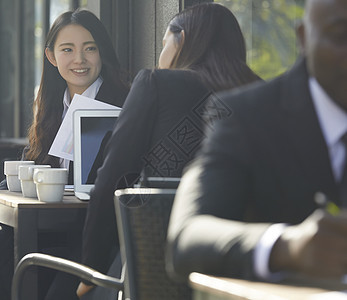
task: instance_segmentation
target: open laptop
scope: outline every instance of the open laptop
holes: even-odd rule
[[[75,196],[82,200],[89,200],[90,198],[89,194],[94,185],[98,168],[102,165],[103,157],[103,151],[107,142],[110,137],[119,116],[121,109],[115,108],[116,109],[94,110],[75,110],[73,117],[74,141],[74,190]]]

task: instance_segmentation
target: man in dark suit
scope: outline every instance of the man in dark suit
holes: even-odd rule
[[[219,95],[220,99],[233,111],[232,116],[216,123],[196,160],[185,173],[177,193],[170,222],[168,237],[168,268],[173,274],[185,277],[191,272],[195,271],[226,276],[275,280],[289,271],[325,277],[339,277],[347,273],[347,213],[343,210],[335,216],[316,208],[317,192],[341,206],[347,203],[346,184],[347,174],[343,175],[347,154],[343,139],[347,129],[347,0],[307,0],[303,24],[298,27],[297,33],[302,49],[303,56],[291,71],[268,83],[255,85],[248,89]]]

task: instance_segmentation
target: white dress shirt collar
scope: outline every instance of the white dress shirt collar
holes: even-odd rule
[[[345,111],[329,97],[323,89],[319,84],[316,79],[311,77],[309,80],[309,86],[311,94],[316,111],[320,124],[325,140],[328,146],[332,146],[338,142],[342,136],[347,130],[347,112]]]
[[[346,159],[346,151],[343,144],[340,140],[342,136],[347,130],[347,112],[343,109],[331,99],[319,84],[316,79],[311,77],[309,80],[309,87],[322,132],[328,148],[332,170],[336,181],[338,182],[342,177],[344,162]]]
[[[82,94],[82,95],[90,98],[95,99],[96,96],[103,82],[102,78],[98,77],[94,82],[94,83],[87,88]],[[68,88],[66,88],[64,93],[63,102],[63,111],[62,118],[63,120],[71,103],[71,99],[70,94]],[[66,159],[61,159],[60,162],[61,167],[63,167],[69,169],[69,163],[70,161]]]
[[[96,96],[103,82],[102,78],[100,77],[98,77],[94,82],[94,83],[89,86],[82,94],[84,96],[90,98],[95,99]],[[63,112],[62,119],[64,118],[69,107],[71,102],[71,99],[70,94],[68,88],[66,88],[64,94],[63,101],[63,105],[64,109]]]

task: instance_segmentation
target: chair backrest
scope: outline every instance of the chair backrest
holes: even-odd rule
[[[134,300],[180,300],[191,299],[191,290],[187,285],[173,281],[168,276],[165,269],[165,251],[167,231],[170,214],[176,190],[170,189],[133,188],[131,189],[117,190],[115,193],[115,203],[118,227],[121,249],[122,260],[126,259],[127,267],[127,273],[125,279],[124,287],[125,297]]]

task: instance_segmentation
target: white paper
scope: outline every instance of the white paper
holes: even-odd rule
[[[62,123],[52,144],[48,154],[54,156],[73,161],[73,112],[79,109],[113,109],[118,107],[90,98],[81,95],[75,94],[64,119],[63,119]]]

